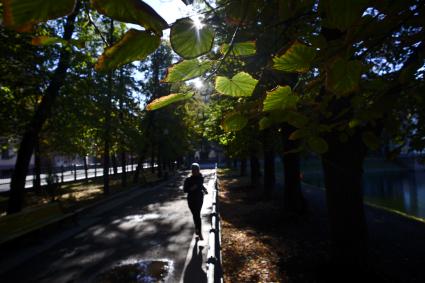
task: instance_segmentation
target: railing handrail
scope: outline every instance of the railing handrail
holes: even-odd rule
[[[221,230],[219,213],[217,205],[218,190],[217,167],[217,163],[215,164],[214,181],[214,187],[212,193],[212,200],[213,198],[211,217],[211,228],[209,234],[208,244],[207,261],[207,275],[208,283],[219,283],[223,282],[222,270],[221,253]]]

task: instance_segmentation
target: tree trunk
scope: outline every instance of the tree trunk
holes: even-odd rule
[[[362,178],[363,163],[366,153],[366,148],[362,142],[360,130],[344,144],[340,142],[338,136],[334,134],[328,137],[329,150],[323,155],[322,159],[328,211],[330,221],[332,252],[332,258],[333,262],[345,269],[355,270],[364,267],[367,253],[367,229],[363,205]]]
[[[28,170],[29,164],[36,140],[46,120],[50,117],[53,106],[60,89],[62,87],[65,80],[67,70],[70,64],[71,57],[69,52],[64,47],[60,53],[58,65],[54,72],[53,76],[33,117],[31,121],[27,126],[22,138],[17,155],[17,158],[12,176],[10,190],[7,213],[9,214],[16,213],[22,210],[24,202],[25,190],[25,181]],[[75,19],[79,9],[79,1],[77,1],[77,5],[74,12],[68,16],[64,29],[63,40],[70,40],[74,29]]]
[[[150,163],[151,167],[151,172],[154,173],[155,173],[155,155],[154,146],[152,143],[151,152],[151,159]]]
[[[114,153],[110,156],[112,156],[111,158],[113,170],[113,174],[116,175],[118,174],[118,166],[117,157],[115,153]]]
[[[273,189],[275,185],[275,155],[274,146],[272,138],[272,132],[269,130],[265,130],[263,133],[263,141],[264,163],[264,196],[267,200],[271,197]]]
[[[247,166],[247,160],[246,158],[242,158],[240,161],[240,176],[246,176]]]
[[[85,180],[88,181],[88,167],[87,160],[87,156],[84,156],[83,158],[84,166],[85,176]]]
[[[126,187],[127,185],[127,180],[126,163],[126,155],[125,151],[122,151],[121,154],[121,162],[122,170],[121,179],[122,187]]]
[[[121,164],[122,168],[121,179],[121,183],[122,187],[126,187],[127,185],[126,162],[125,141],[125,137],[123,133],[121,133],[121,141],[120,145],[121,149]],[[120,109],[119,116],[120,122],[123,128],[125,126],[124,123],[124,106],[123,99],[125,92],[126,94],[126,89],[124,84],[123,75],[122,68],[120,71],[120,88],[119,111]]]
[[[301,190],[300,171],[300,160],[299,153],[289,152],[298,148],[298,143],[294,141],[288,139],[289,135],[295,128],[286,125],[282,133],[284,152],[282,159],[283,163],[284,175],[284,191],[283,198],[284,210],[299,214],[305,213],[307,208],[306,202]]]
[[[250,169],[251,187],[254,188],[254,189],[258,187],[261,174],[260,171],[260,166],[258,158],[255,152],[252,152],[250,156]]]
[[[158,152],[157,159],[157,164],[158,162],[157,174],[158,178],[162,178],[163,174],[162,165],[163,160],[161,160],[160,148],[158,145],[157,150],[157,154]]]
[[[113,89],[112,91],[113,85],[112,81],[113,77],[113,71],[109,71],[107,78],[108,85],[105,109],[105,113],[104,136],[104,143],[103,162],[104,160],[103,169],[103,182],[104,186],[103,191],[106,195],[110,193],[109,175],[110,159],[110,155],[111,123],[112,99]],[[114,28],[113,21],[111,18],[110,22],[109,35],[109,44],[112,45],[113,43],[113,34]]]
[[[133,183],[136,184],[138,183],[139,179],[140,172],[143,172],[143,159],[144,159],[141,155],[138,160],[138,161],[135,172],[134,173],[133,179]]]
[[[36,194],[40,195],[42,194],[41,185],[41,176],[40,178],[41,172],[41,157],[39,140],[38,136],[35,140],[34,149],[34,169],[33,184],[34,190]]]

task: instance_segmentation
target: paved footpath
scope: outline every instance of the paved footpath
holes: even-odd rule
[[[36,246],[24,250],[2,255],[0,259],[0,282],[98,282],[99,275],[125,262],[136,262],[140,260],[161,260],[167,262],[170,268],[167,273],[166,282],[194,282],[201,283],[207,281],[205,263],[208,244],[208,232],[210,228],[210,213],[212,208],[213,170],[202,170],[209,193],[205,198],[202,212],[204,241],[198,241],[193,235],[194,230],[192,217],[187,205],[186,196],[182,190],[184,174],[169,182],[149,189],[136,189],[131,192],[92,208],[79,216],[76,224],[65,227],[59,233],[39,241]]]

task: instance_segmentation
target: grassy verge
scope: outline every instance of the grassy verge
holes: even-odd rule
[[[65,211],[71,211],[85,206],[98,201],[106,197],[103,193],[103,181],[102,176],[98,178],[93,178],[86,181],[80,180],[75,182],[62,184],[59,189],[55,193],[55,200],[60,202]],[[139,183],[135,184],[133,182],[133,173],[127,173],[127,185],[122,187],[121,180],[121,175],[119,174],[110,176],[110,195],[118,193],[129,189],[135,186],[147,186],[159,180],[159,178],[154,174],[146,170],[139,179]],[[45,193],[40,195],[36,194],[32,191],[27,191],[25,201],[26,201],[25,208],[44,204],[52,201],[52,197]],[[0,211],[0,216],[4,216],[5,214],[6,205],[3,205]],[[6,204],[7,198],[3,197],[3,200]]]

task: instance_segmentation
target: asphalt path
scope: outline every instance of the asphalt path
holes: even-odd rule
[[[148,189],[137,189],[123,197],[115,199],[82,214],[75,224],[64,227],[58,235],[50,235],[44,239],[38,239],[38,247],[19,251],[14,254],[3,254],[0,266],[9,262],[9,265],[15,261],[15,265],[0,275],[0,282],[95,282],[100,275],[125,262],[136,262],[140,260],[157,260],[166,261],[169,267],[167,274],[166,282],[206,282],[205,263],[205,257],[207,244],[209,211],[211,202],[208,197],[212,194],[206,195],[202,212],[203,218],[204,241],[200,242],[196,240],[193,234],[194,230],[192,217],[187,205],[186,196],[182,190],[182,183],[186,173],[167,183]],[[209,186],[210,191],[213,170],[202,170],[205,177],[205,186]],[[32,257],[31,253],[37,254]]]

